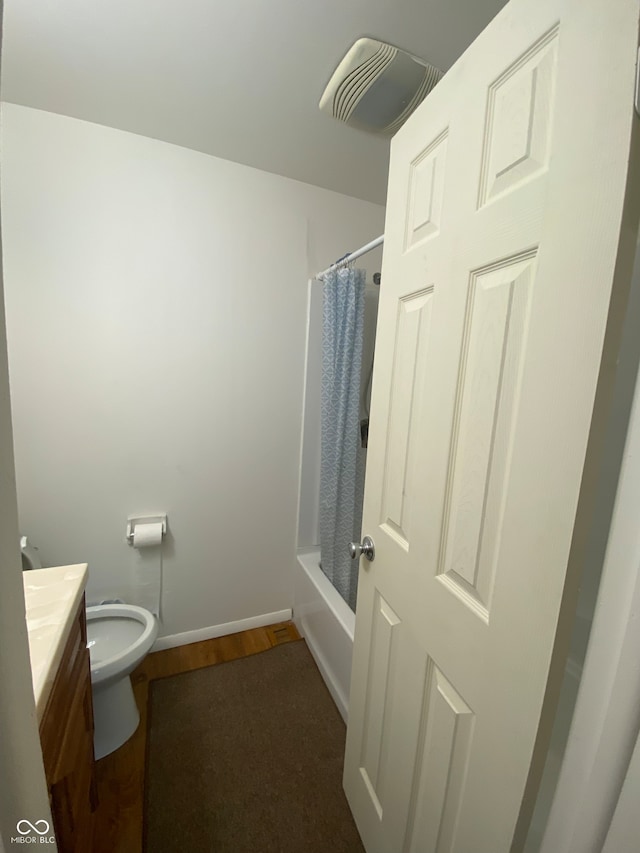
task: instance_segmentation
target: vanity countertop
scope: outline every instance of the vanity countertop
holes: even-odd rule
[[[34,694],[38,721],[41,720],[62,656],[72,623],[83,595],[88,575],[88,567],[86,563],[23,572],[27,625]]]

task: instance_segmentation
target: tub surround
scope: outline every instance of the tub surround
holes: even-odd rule
[[[319,548],[299,549],[294,572],[294,601],[293,616],[295,625],[307,644],[342,717],[347,723],[355,622],[355,615],[319,567],[320,557]]]
[[[24,572],[23,577],[27,626],[34,693],[38,722],[41,721],[72,625],[85,589],[88,575],[88,565],[85,563]]]

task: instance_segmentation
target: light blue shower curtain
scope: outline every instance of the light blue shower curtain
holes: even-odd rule
[[[359,541],[362,516],[364,470],[364,451],[361,446],[359,418],[360,410],[360,383],[363,335],[365,270],[345,268],[325,274],[323,292],[322,385],[321,400],[321,478],[320,523],[321,568],[353,610],[356,603],[358,563],[350,558],[347,547],[350,541]]]

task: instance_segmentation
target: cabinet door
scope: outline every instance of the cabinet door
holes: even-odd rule
[[[86,853],[91,849],[92,813],[97,805],[94,766],[93,737],[93,718],[89,655],[86,645],[86,628],[83,602],[68,641],[59,672],[41,727],[46,774],[50,789],[51,807],[59,849],[65,853]]]

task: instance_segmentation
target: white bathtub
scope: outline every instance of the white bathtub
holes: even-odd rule
[[[345,722],[347,720],[355,619],[355,615],[319,568],[319,550],[304,549],[298,552],[295,570],[293,619],[300,633],[305,639],[327,686]]]

